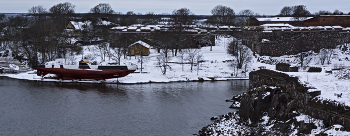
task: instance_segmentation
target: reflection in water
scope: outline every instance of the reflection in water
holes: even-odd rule
[[[154,135],[191,135],[198,132],[198,130],[210,123],[210,117],[223,114],[234,111],[228,108],[231,104],[224,101],[235,95],[245,92],[248,86],[248,81],[242,80],[207,82],[190,82],[168,83],[136,84],[128,85],[106,84],[70,83],[44,82],[39,82],[16,80],[4,77],[0,77],[0,127],[0,135],[104,135],[133,136]]]
[[[100,93],[106,94],[111,93],[111,94],[116,93],[120,94],[122,93],[126,94],[125,93],[127,90],[128,89],[124,86],[126,85],[112,84],[94,83],[69,83],[63,82],[65,83],[59,82],[32,82],[30,85],[31,87],[52,88],[74,90],[78,90],[83,92],[90,91],[96,91]],[[29,82],[31,82],[30,80]]]

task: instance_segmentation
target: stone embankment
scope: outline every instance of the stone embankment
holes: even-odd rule
[[[301,122],[296,120],[295,117],[301,114],[308,115],[312,117],[323,121],[324,127],[328,127],[335,124],[339,124],[343,126],[346,131],[350,131],[350,120],[348,117],[348,112],[344,111],[344,109],[349,109],[349,107],[340,107],[343,105],[321,102],[315,101],[315,98],[312,98],[312,93],[308,93],[308,88],[300,84],[297,77],[291,77],[286,74],[270,70],[262,69],[263,70],[254,71],[249,74],[249,90],[239,98],[241,103],[237,116],[232,116],[232,120],[236,120],[234,124],[248,124],[247,127],[254,131],[247,132],[248,134],[259,133],[268,133],[268,131],[273,132],[273,134],[292,134],[296,129],[299,134],[310,134],[311,130],[316,128],[315,124]],[[209,125],[201,130],[200,135],[215,134],[220,130],[216,131],[212,129],[218,126]],[[270,117],[265,126],[273,126],[265,131],[265,128],[260,125],[264,117]],[[290,127],[294,125],[294,129]],[[276,121],[271,122],[272,120]]]
[[[278,96],[281,101],[279,102],[282,103],[289,100],[294,101],[293,104],[295,103],[297,111],[318,119],[323,120],[325,125],[329,125],[338,124],[343,125],[346,130],[350,131],[350,119],[340,115],[341,111],[337,112],[336,110],[331,112],[320,109],[317,107],[322,107],[322,105],[318,105],[315,103],[310,103],[311,97],[308,92],[306,87],[305,87],[299,83],[297,77],[291,77],[288,75],[281,73],[269,70],[260,70],[256,71],[250,73],[249,78],[250,82],[249,83],[249,88],[254,88],[259,87],[264,85],[271,86],[275,86],[280,88],[286,95]],[[284,108],[281,105],[280,108]],[[276,102],[278,103],[278,101],[274,101]],[[243,105],[243,100],[242,103]]]

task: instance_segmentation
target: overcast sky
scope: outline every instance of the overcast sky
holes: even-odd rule
[[[77,13],[87,13],[92,8],[100,3],[109,3],[115,12],[120,12],[125,13],[131,11],[144,14],[148,12],[153,12],[157,14],[166,13],[172,13],[173,10],[183,8],[187,8],[196,15],[211,15],[211,10],[217,5],[221,5],[229,7],[233,9],[237,13],[242,10],[249,9],[256,13],[258,13],[261,15],[277,15],[284,6],[305,5],[310,12],[312,13],[316,12],[320,10],[327,10],[332,12],[337,9],[347,14],[350,12],[350,0],[68,0],[70,1],[64,0],[0,0],[0,13],[28,13],[28,11],[31,7],[41,5],[48,10],[51,7],[59,3],[69,2],[76,6],[74,11]]]

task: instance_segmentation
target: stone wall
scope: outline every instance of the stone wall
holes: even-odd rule
[[[333,48],[345,38],[350,36],[346,33],[342,33],[335,31],[308,31],[290,32],[286,32],[280,31],[282,32],[255,32],[255,35],[258,35],[258,38],[251,40],[253,39],[248,39],[243,37],[243,43],[261,56],[271,56],[294,55],[299,53],[312,50],[316,52],[323,48]],[[262,42],[261,43],[262,39],[268,39],[270,42]],[[249,34],[252,35],[254,34]]]
[[[334,114],[309,106],[305,106],[305,109],[301,109],[300,111],[308,115],[309,115],[314,118],[321,119],[322,119],[324,124],[327,126],[335,124],[339,124],[343,126],[346,129],[344,130],[350,131],[350,119]]]
[[[284,63],[280,63],[276,64],[276,70],[285,72],[289,72],[290,70],[290,64]]]
[[[274,86],[279,87],[286,93],[293,97],[293,99],[298,101],[298,107],[303,108],[307,104],[307,100],[308,96],[304,89],[300,88],[300,84],[297,82],[286,79],[282,77],[277,77],[266,74],[262,74],[258,72],[251,72],[249,75],[249,87],[250,89],[259,87],[265,85],[270,86]],[[278,73],[278,72],[267,70],[272,73],[274,73],[272,72]]]
[[[283,73],[275,72],[276,71],[267,70],[263,71],[259,70],[260,71],[255,71],[250,73],[249,76],[249,87],[250,89],[260,87],[264,85],[280,87],[282,91],[290,95],[297,103],[297,107],[299,111],[303,113],[311,116],[311,117],[323,120],[326,125],[340,124],[341,125],[348,131],[350,130],[350,119],[341,116],[325,111],[316,108],[310,107],[312,106],[307,105],[309,98],[309,96],[305,90],[301,87],[299,82],[290,80],[294,78],[292,76],[291,79],[282,76],[280,77],[275,76],[279,74],[283,75]]]

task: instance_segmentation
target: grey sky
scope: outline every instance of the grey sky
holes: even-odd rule
[[[76,13],[86,13],[93,7],[101,3],[109,3],[113,9],[118,12],[126,13],[128,11],[132,11],[136,13],[140,13],[144,14],[148,12],[153,12],[157,14],[166,13],[172,13],[173,10],[182,8],[184,7],[190,9],[190,11],[197,15],[211,15],[211,10],[217,5],[222,5],[227,6],[231,8],[237,13],[242,10],[249,9],[261,15],[274,15],[279,14],[280,10],[285,6],[304,5],[306,6],[308,10],[312,13],[316,12],[320,10],[327,10],[332,12],[337,9],[347,14],[350,10],[349,6],[350,4],[350,0],[98,0],[69,0],[71,1],[63,0],[56,0],[52,1],[46,0],[0,0],[0,13],[27,13],[31,7],[41,5],[48,10],[51,7],[59,3],[69,2],[75,5],[77,7],[75,9]]]

